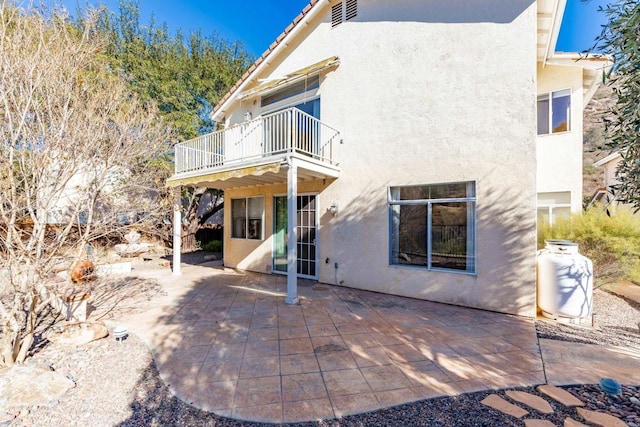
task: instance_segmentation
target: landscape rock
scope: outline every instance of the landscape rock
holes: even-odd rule
[[[61,345],[66,346],[71,346],[75,347],[84,345],[88,343],[108,336],[108,330],[104,324],[100,323],[81,323],[69,325],[59,332],[53,332],[49,334],[48,339]]]
[[[519,391],[507,391],[506,394],[508,397],[518,402],[526,405],[534,409],[539,412],[546,414],[550,414],[554,412],[552,407],[549,404],[549,403],[542,398],[525,392]]]
[[[555,386],[546,384],[548,385],[541,385],[537,388],[540,393],[544,394],[561,403],[566,406],[584,406],[584,403],[580,400],[567,391]]]
[[[555,425],[551,422],[546,420],[534,419],[528,419],[524,420],[525,427],[555,427]]]
[[[564,427],[587,427],[587,426],[571,418],[569,418],[567,417],[564,421]]]
[[[513,416],[517,418],[521,418],[529,413],[527,411],[520,407],[510,403],[502,398],[495,394],[493,394],[488,396],[480,402],[483,404],[499,411],[506,414]]]
[[[612,415],[607,414],[589,410],[582,408],[577,408],[577,412],[579,416],[583,418],[587,422],[598,426],[605,427],[627,427],[626,423],[618,418]]]
[[[18,408],[30,406],[48,406],[55,405],[67,391],[76,385],[73,381],[43,365],[15,365],[13,367],[0,371],[0,411],[5,411],[12,408]]]
[[[137,232],[133,231],[131,231],[123,236],[128,243],[133,244],[137,243],[140,240],[141,236],[141,234]]]

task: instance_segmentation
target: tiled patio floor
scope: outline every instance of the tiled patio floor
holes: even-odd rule
[[[155,276],[164,286],[168,294],[152,309],[125,320],[129,327],[150,344],[163,379],[178,397],[199,408],[232,418],[271,422],[293,422],[338,417],[427,398],[470,391],[546,383],[533,321],[511,316],[299,280],[300,305],[285,305],[286,277],[236,272],[228,269],[198,266],[185,266],[181,277],[170,277],[165,271]]]

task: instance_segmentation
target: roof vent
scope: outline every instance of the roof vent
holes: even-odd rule
[[[341,1],[340,3],[333,5],[331,9],[332,27],[334,27],[342,23],[343,11],[343,4]]]
[[[350,20],[356,17],[357,15],[357,0],[347,0],[346,3],[346,20]]]

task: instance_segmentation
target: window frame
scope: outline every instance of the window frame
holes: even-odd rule
[[[536,220],[538,217],[538,211],[544,209],[547,211],[548,219],[548,225],[553,226],[555,221],[554,220],[554,210],[558,209],[567,208],[569,209],[569,215],[571,215],[572,205],[572,191],[556,191],[554,192],[541,192],[537,193],[536,214]],[[555,194],[553,193],[562,194],[569,194],[569,201],[562,203],[554,202],[548,203],[540,203],[539,199],[541,194]]]
[[[231,203],[231,239],[261,241],[265,240],[265,212],[266,208],[265,203],[265,196],[248,196],[246,197],[238,197],[230,199]],[[249,199],[262,199],[262,209],[260,223],[259,238],[253,238],[249,237],[249,224],[252,219],[249,215]],[[245,202],[244,217],[239,217],[244,219],[244,236],[238,237],[234,235],[235,228],[233,222],[237,219],[234,215],[234,200],[244,200]]]
[[[298,104],[300,100],[304,101],[315,97],[319,97],[319,93],[321,82],[321,75],[319,72],[307,76],[300,80],[284,85],[279,88],[264,94],[260,98],[260,109],[263,114],[267,114],[272,111],[276,111],[293,103]],[[277,98],[271,102],[268,100],[273,97]]]
[[[466,181],[446,182],[425,184],[393,185],[387,187],[388,233],[388,259],[389,267],[404,268],[477,276],[477,234],[478,222],[477,199],[477,180]],[[467,222],[467,248],[471,240],[472,252],[466,255],[468,261],[472,267],[465,270],[432,266],[432,230],[433,222],[432,211],[433,205],[447,203],[467,203],[467,209],[472,209],[471,218],[467,212],[467,221],[472,220],[471,226]],[[427,262],[426,266],[421,265],[393,263],[394,231],[393,206],[426,206],[427,210],[426,227],[426,254]],[[472,185],[473,196],[444,198],[398,200],[394,199],[391,190],[412,187],[420,187],[446,185],[454,185],[457,184]]]
[[[543,136],[563,134],[572,131],[572,118],[573,90],[571,87],[544,92],[537,95],[536,102],[536,113],[537,111],[539,102],[544,99],[548,102],[548,107],[547,112],[548,116],[547,127],[547,132],[540,133],[538,118],[536,122],[537,126],[537,136]],[[567,130],[555,132],[553,130],[553,95],[563,92],[568,92],[569,106],[567,117]]]

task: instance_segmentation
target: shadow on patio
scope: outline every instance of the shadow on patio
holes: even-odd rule
[[[164,272],[157,277],[167,292],[153,308],[123,320],[150,345],[162,378],[176,396],[198,408],[236,419],[282,423],[332,418],[423,399],[472,391],[544,383],[545,379],[533,321],[513,316],[299,280],[300,305],[285,305],[286,277],[238,272],[228,269],[188,265],[178,280]],[[132,408],[151,403],[148,396],[132,403]]]

